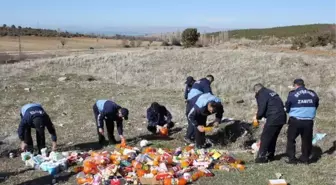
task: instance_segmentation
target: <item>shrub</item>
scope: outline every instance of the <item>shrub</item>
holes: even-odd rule
[[[135,41],[133,40],[131,40],[129,44],[131,48],[132,47],[135,47]]]
[[[124,40],[121,41],[121,47],[128,48],[131,46],[129,44],[128,46],[128,41],[124,39]]]
[[[169,43],[167,41],[163,41],[161,44],[161,46],[169,46]]]
[[[138,47],[140,47],[142,44],[142,40],[136,40],[135,46]]]
[[[297,50],[302,49],[306,47],[306,45],[304,41],[305,40],[301,38],[297,38],[293,40],[292,43],[291,50]]]
[[[198,40],[200,36],[200,33],[198,33],[196,28],[188,28],[184,30],[182,34],[182,41],[184,46],[186,47],[190,47],[195,45]]]
[[[63,49],[64,47],[67,42],[65,38],[61,38],[60,41],[60,42],[62,46]]]
[[[176,38],[173,38],[172,41],[171,45],[172,44],[174,46],[181,46],[181,45],[180,41]]]
[[[326,46],[329,44],[327,43],[332,43],[332,39],[331,34],[325,33],[326,34],[322,34],[317,36],[313,38],[309,45],[312,47],[321,46]]]

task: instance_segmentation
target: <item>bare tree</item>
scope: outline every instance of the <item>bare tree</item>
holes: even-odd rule
[[[63,49],[64,47],[67,42],[65,38],[61,38],[60,41],[60,42],[62,46]]]
[[[150,40],[148,44],[148,47],[150,47],[153,42],[153,40]]]
[[[142,40],[136,40],[135,46],[138,47],[140,47],[142,44]]]

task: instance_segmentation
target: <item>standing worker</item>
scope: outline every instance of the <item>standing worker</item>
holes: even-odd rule
[[[188,76],[185,83],[186,85],[184,93],[184,97],[186,101],[188,99],[188,95],[192,87],[195,82],[194,78],[192,76]]]
[[[255,96],[258,106],[258,111],[255,117],[256,121],[266,117],[266,122],[264,126],[260,141],[261,143],[258,154],[257,158],[255,160],[256,163],[266,163],[270,161],[274,160],[274,156],[275,152],[277,139],[282,128],[286,121],[287,116],[285,111],[283,102],[277,93],[271,90],[264,87],[261,83],[254,85]]]
[[[319,98],[317,94],[313,91],[305,88],[304,80],[300,79],[295,79],[293,85],[295,90],[289,92],[288,98],[285,105],[287,113],[289,113],[288,129],[287,134],[287,151],[288,159],[287,163],[292,164],[296,164],[298,161],[295,156],[296,150],[295,141],[298,135],[301,135],[301,140],[302,144],[301,148],[302,154],[299,161],[303,163],[308,164],[312,149],[313,127],[317,109],[319,105]]]
[[[46,127],[51,135],[52,143],[52,150],[54,151],[56,150],[57,140],[56,132],[53,124],[50,119],[50,118],[43,108],[42,108],[41,104],[33,103],[29,104],[27,104],[22,107],[20,113],[21,121],[18,128],[18,134],[19,138],[21,141],[21,149],[24,151],[29,150],[27,151],[33,152],[33,142],[31,134],[31,128],[35,128],[36,132],[36,140],[38,149],[38,153],[41,154],[41,149],[46,147],[45,140],[45,127]]]
[[[188,95],[192,87],[195,82],[195,79],[193,77],[189,76],[188,76],[185,83],[186,85],[184,95],[184,97],[186,105],[186,111],[185,113],[188,121],[188,111],[192,108],[189,108],[188,99]],[[193,125],[188,124],[187,132],[190,132],[190,135],[194,135],[194,129]],[[195,140],[193,139],[195,138],[190,138],[189,140],[187,135],[183,138],[186,140],[188,140],[188,142]]]
[[[189,100],[196,96],[200,94],[207,93],[211,93],[212,95],[211,84],[214,80],[214,77],[211,75],[207,75],[206,77],[199,80],[195,82],[194,83],[189,93],[188,92],[188,97],[187,99]]]
[[[149,108],[147,110],[147,116],[148,124],[147,129],[154,134],[157,133],[159,133],[161,128],[164,127],[168,129],[168,130],[174,127],[174,123],[170,120],[172,120],[172,116],[170,112],[166,109],[166,107],[156,102],[153,102]]]
[[[115,140],[114,133],[114,122],[116,122],[117,130],[119,135],[121,139],[121,141],[125,141],[125,139],[123,135],[123,120],[128,120],[128,116],[129,112],[128,109],[122,107],[118,105],[114,102],[110,100],[98,100],[93,106],[93,110],[95,118],[97,125],[97,130],[98,134],[99,142],[102,146],[105,142],[104,131],[104,120],[106,125],[108,135],[109,143],[111,144],[115,144],[118,142]]]
[[[190,105],[191,103],[192,107],[188,114],[188,118],[189,124],[192,124],[195,128],[195,135],[196,147],[199,148],[206,148],[208,147],[208,143],[206,143],[205,135],[205,131],[204,127],[206,126],[207,117],[212,114],[216,113],[216,119],[214,123],[215,126],[218,126],[222,118],[224,110],[221,102],[220,99],[210,93],[206,93],[204,94],[197,95],[197,96],[190,100]],[[192,136],[188,135],[191,133],[187,133],[187,136],[192,137]]]

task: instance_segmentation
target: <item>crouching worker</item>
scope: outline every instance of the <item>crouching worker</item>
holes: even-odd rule
[[[273,160],[275,152],[277,139],[281,130],[283,126],[286,122],[286,115],[283,102],[277,93],[271,90],[266,88],[261,84],[254,85],[254,90],[256,94],[255,96],[258,106],[258,111],[254,119],[259,120],[266,117],[266,122],[263,129],[260,140],[261,144],[259,150],[257,158],[255,160],[256,163],[266,163]]]
[[[214,126],[218,126],[222,118],[224,110],[221,102],[219,98],[215,96],[210,93],[205,93],[207,94],[198,95],[189,102],[193,105],[191,109],[188,114],[188,118],[189,124],[193,124],[195,128],[195,135],[196,147],[199,148],[206,148],[210,147],[208,142],[207,144],[206,142],[205,135],[205,130],[204,128],[206,125],[207,118],[209,115],[216,114],[216,119],[214,123]]]
[[[170,120],[172,120],[172,116],[170,112],[166,109],[166,107],[156,102],[153,102],[149,108],[147,110],[147,116],[148,124],[147,129],[154,134],[159,133],[161,128],[164,127],[168,129],[168,131],[172,128],[174,127],[174,123]]]
[[[93,110],[95,118],[97,125],[97,130],[99,142],[99,144],[104,145],[106,141],[104,135],[104,120],[106,125],[108,138],[110,144],[116,144],[117,142],[114,136],[114,122],[116,122],[117,129],[119,136],[123,142],[125,139],[123,135],[123,120],[128,120],[128,116],[129,112],[128,109],[124,108],[109,100],[98,100],[93,106]]]
[[[31,128],[35,128],[36,132],[36,140],[38,149],[38,153],[41,154],[41,149],[46,147],[45,140],[45,127],[46,127],[51,135],[52,143],[52,150],[54,151],[56,150],[56,146],[57,138],[55,129],[53,124],[50,119],[50,118],[40,104],[34,103],[30,103],[32,104],[27,104],[22,107],[20,113],[21,121],[19,125],[18,132],[19,139],[21,140],[21,148],[24,152],[25,151],[33,152],[33,142],[31,134]]]

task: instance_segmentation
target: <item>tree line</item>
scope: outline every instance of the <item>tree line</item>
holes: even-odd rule
[[[112,36],[108,36],[99,34],[89,34],[77,33],[79,32],[74,33],[66,31],[55,30],[49,29],[45,29],[26,27],[17,26],[13,25],[9,26],[5,24],[3,24],[0,28],[0,37],[9,36],[28,36],[49,37],[58,37],[69,38],[76,37],[95,38],[106,39],[127,40],[137,40],[152,41],[156,41],[159,39],[155,37],[134,36],[132,36],[117,34]]]

